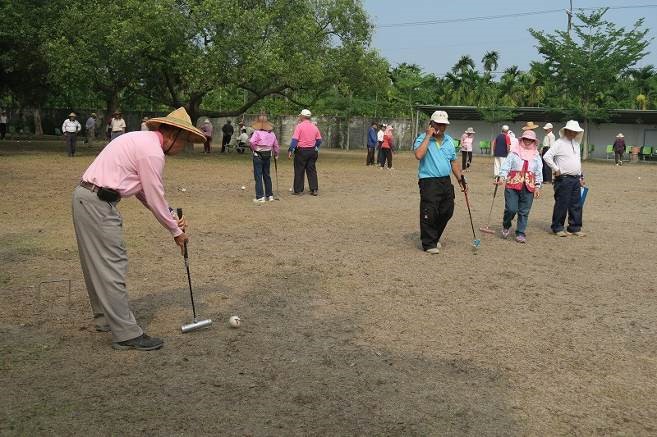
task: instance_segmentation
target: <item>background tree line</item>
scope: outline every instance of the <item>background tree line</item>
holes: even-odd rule
[[[84,108],[165,111],[184,105],[194,120],[199,116],[231,116],[264,110],[272,114],[292,113],[305,105],[323,114],[387,117],[412,116],[414,104],[478,106],[485,118],[506,119],[510,114],[496,108],[524,106],[558,108],[584,120],[604,121],[608,109],[657,109],[657,75],[653,66],[635,67],[646,54],[649,41],[641,19],[630,29],[620,28],[605,19],[605,9],[577,16],[572,35],[561,31],[546,33],[530,29],[541,59],[531,62],[528,72],[512,66],[499,73],[500,52],[493,50],[485,54],[478,69],[474,59],[465,54],[444,77],[423,71],[418,65],[404,64],[393,67],[370,46],[373,26],[360,0],[117,0],[111,2],[92,0],[13,0],[0,3],[0,106],[34,110],[36,131],[40,130],[39,107]]]

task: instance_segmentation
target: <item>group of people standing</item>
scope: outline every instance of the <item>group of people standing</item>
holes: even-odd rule
[[[580,145],[584,131],[576,120],[571,120],[559,131],[560,137],[557,141],[552,133],[553,125],[548,122],[543,128],[546,133],[540,152],[538,139],[535,131],[539,126],[529,121],[522,129],[523,133],[518,140],[505,124],[501,132],[493,141],[494,167],[495,184],[505,186],[505,206],[502,221],[501,237],[506,239],[511,235],[512,220],[517,216],[515,240],[520,243],[526,243],[526,231],[529,213],[534,199],[539,198],[543,184],[554,179],[554,205],[551,223],[552,234],[562,237],[573,235],[580,237],[586,236],[582,229],[582,203],[579,189],[585,185],[581,166]],[[466,142],[466,150],[462,149],[462,165],[458,165],[454,141],[445,131],[449,123],[446,111],[437,111],[432,114],[427,131],[419,135],[413,147],[415,157],[420,161],[418,174],[420,193],[420,226],[422,247],[427,253],[440,253],[440,239],[454,209],[454,190],[449,173],[456,177],[462,191],[467,192],[467,187],[462,172],[470,167],[473,129],[468,127],[461,138],[461,145]]]
[[[393,134],[394,126],[382,123],[373,122],[368,130],[367,141],[367,149],[366,166],[378,166],[381,168],[386,168],[386,163],[388,169],[393,170],[392,162],[394,147],[394,138]],[[376,165],[375,162],[375,152],[376,154]]]

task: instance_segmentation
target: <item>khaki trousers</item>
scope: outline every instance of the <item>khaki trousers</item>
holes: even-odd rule
[[[81,265],[96,325],[100,326],[109,325],[115,342],[125,341],[139,336],[143,333],[129,307],[126,279],[128,260],[122,232],[122,218],[117,209],[116,204],[100,200],[95,193],[79,186],[74,189],[72,209],[74,225],[78,246]]]

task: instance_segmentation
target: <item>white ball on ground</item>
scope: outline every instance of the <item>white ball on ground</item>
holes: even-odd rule
[[[247,188],[245,186],[241,186],[241,190],[245,190]]]
[[[231,316],[229,319],[229,323],[231,327],[235,328],[239,328],[241,324],[241,320],[239,316]]]
[[[293,190],[293,188],[289,188],[289,192],[292,192]]]

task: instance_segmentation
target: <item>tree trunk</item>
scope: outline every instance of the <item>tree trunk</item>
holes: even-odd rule
[[[588,157],[588,148],[589,150],[588,141],[588,127],[589,123],[588,122],[588,118],[584,117],[584,133],[583,140],[582,159],[587,161]]]
[[[43,131],[41,119],[40,108],[36,108],[33,110],[34,124],[34,130],[35,136],[41,136],[43,135]]]
[[[197,125],[197,119],[199,115],[200,111],[200,105],[202,98],[201,96],[195,96],[190,99],[189,104],[185,105],[186,109],[190,117],[192,124]],[[194,150],[194,144],[189,142],[185,149],[185,152],[192,153]]]

